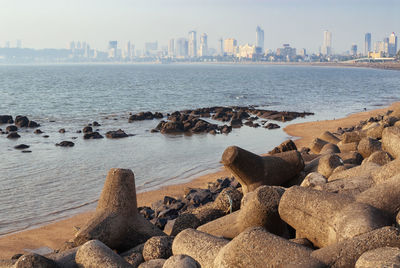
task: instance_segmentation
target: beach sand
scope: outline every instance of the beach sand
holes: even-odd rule
[[[64,242],[73,238],[76,231],[75,226],[82,226],[93,215],[93,211],[79,214],[67,219],[59,221],[36,228],[4,236],[0,238],[0,259],[8,259],[16,253],[26,253],[26,249],[31,250],[46,247],[53,249],[59,248]],[[391,105],[390,107],[353,114],[346,117],[334,120],[317,121],[290,125],[285,128],[286,133],[294,137],[299,137],[295,141],[298,148],[309,145],[313,139],[319,136],[325,131],[336,131],[338,127],[349,127],[354,125],[361,121],[395,108],[400,108],[400,102]],[[174,197],[179,197],[183,195],[185,187],[202,188],[206,188],[208,182],[213,182],[217,179],[223,177],[231,177],[230,173],[222,169],[221,171],[199,177],[187,183],[162,187],[161,189],[137,194],[138,206],[149,206],[154,202],[161,199],[166,195]]]

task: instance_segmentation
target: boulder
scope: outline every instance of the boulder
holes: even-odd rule
[[[269,152],[267,153],[271,155],[288,151],[292,151],[293,150],[297,151],[297,148],[295,144],[291,139],[287,140],[282,143]]]
[[[78,250],[76,254],[75,260],[78,266],[78,267],[93,268],[103,268],[109,267],[128,268],[132,266],[120,256],[111,250],[111,249],[101,242],[97,240],[91,240],[82,245]]]
[[[198,227],[198,230],[211,234],[215,236],[220,236],[231,239],[235,237],[240,233],[249,227],[261,226],[270,232],[282,236],[288,236],[287,226],[281,219],[278,212],[278,207],[281,197],[285,190],[281,187],[271,186],[260,186],[255,191],[247,193],[242,200],[241,209],[237,212],[228,215]]]
[[[61,142],[56,144],[56,146],[65,147],[73,147],[75,144],[73,142],[69,141],[63,141]]]
[[[328,142],[324,140],[318,139],[320,138],[315,138],[312,142],[309,147],[310,147],[311,151],[316,154],[319,154],[321,150]]]
[[[342,160],[338,155],[334,154],[326,154],[319,159],[318,168],[319,169],[317,169],[320,174],[327,178],[333,173],[333,170],[339,166],[343,166],[343,164],[344,164]]]
[[[355,268],[375,268],[396,267],[400,267],[400,249],[396,247],[383,247],[368,251],[362,254],[355,264]]]
[[[6,136],[8,137],[6,138],[11,139],[16,139],[22,137],[16,132],[12,132]]]
[[[363,253],[377,248],[386,247],[400,247],[400,230],[394,227],[385,227],[378,229],[332,245],[316,250],[311,253],[311,256],[323,262],[326,266],[335,268],[338,267],[354,267],[358,259]]]
[[[247,229],[222,248],[219,252],[214,261],[214,267],[222,268],[239,267],[325,267],[322,263],[317,260],[310,257],[312,250],[306,247],[272,234],[259,227],[254,227]]]
[[[129,136],[122,130],[120,129],[116,131],[110,131],[106,133],[106,137],[111,139],[120,138],[124,138]]]
[[[365,158],[369,157],[371,154],[377,151],[381,151],[382,147],[381,142],[375,139],[368,137],[364,138],[362,138],[359,143],[357,149],[360,154]]]
[[[148,239],[144,245],[143,252],[143,257],[145,261],[148,261],[154,259],[168,259],[172,254],[172,247],[173,237],[167,236],[155,236],[149,239]]]
[[[377,209],[366,204],[355,202],[353,198],[339,194],[320,191],[305,187],[293,186],[285,191],[279,204],[279,213],[282,219],[309,240],[317,247],[325,247],[370,231],[391,224],[390,220],[384,213]]]
[[[18,127],[14,125],[10,125],[6,127],[6,132],[14,132],[18,131]]]
[[[108,173],[96,210],[95,214],[86,225],[79,230],[75,236],[74,243],[77,245],[81,245],[90,240],[96,239],[101,241],[109,247],[116,250],[121,251],[127,250],[139,244],[143,243],[153,236],[160,236],[165,235],[164,233],[142,217],[138,212],[137,208],[136,193],[134,175],[132,171],[127,169],[111,169]]]
[[[165,226],[164,231],[167,235],[175,236],[182,231],[188,228],[196,229],[201,224],[199,219],[194,215],[190,213],[180,214],[176,219],[172,220],[169,220]]]
[[[181,254],[190,256],[200,264],[202,268],[214,268],[214,260],[221,248],[226,245],[229,241],[228,240],[210,235],[193,229],[186,229],[178,234],[175,238],[173,242],[172,249],[174,255],[179,255]]]
[[[24,127],[28,127],[29,121],[29,119],[25,116],[17,115],[19,116],[16,116],[15,120],[15,124],[16,126],[21,128]]]
[[[297,177],[304,168],[304,163],[300,153],[297,151],[290,151],[269,156],[262,157],[236,146],[231,146],[225,150],[222,156],[222,163],[234,176],[241,184],[243,189],[243,194],[254,190],[262,185],[281,185]]]
[[[0,115],[0,124],[10,124],[14,123],[13,117],[10,115]]]
[[[330,132],[328,131],[326,131],[322,134],[321,134],[319,138],[322,140],[326,141],[333,144],[336,144],[340,142],[340,139]]]
[[[83,137],[85,139],[100,139],[105,138],[98,132],[91,132],[89,133],[85,133]]]
[[[400,127],[399,127],[393,126],[395,127],[391,127],[385,128],[382,134],[382,144],[383,150],[387,151],[392,157],[396,158],[400,158]]]
[[[87,126],[83,128],[82,131],[84,133],[89,133],[93,132],[93,128],[91,126]]]
[[[163,268],[201,268],[200,264],[192,258],[190,256],[184,255],[174,255],[167,259],[163,266]]]
[[[364,159],[362,163],[363,165],[367,163],[374,163],[379,165],[382,166],[388,163],[394,159],[391,156],[391,155],[384,151],[377,151],[373,153],[366,159]]]
[[[29,253],[31,254],[26,254],[20,257],[15,264],[15,268],[38,268],[36,267],[45,268],[59,268],[59,266],[52,260],[40,255],[33,253]]]

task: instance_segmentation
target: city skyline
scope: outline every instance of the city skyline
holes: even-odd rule
[[[364,34],[368,32],[372,34],[372,43],[381,40],[392,32],[400,33],[400,18],[395,14],[400,8],[400,2],[388,0],[382,1],[363,0],[343,1],[322,1],[318,2],[307,0],[300,1],[290,0],[279,1],[275,0],[265,1],[258,0],[242,1],[205,1],[200,4],[194,1],[171,0],[166,5],[163,1],[152,0],[141,3],[124,0],[110,2],[89,0],[82,3],[75,0],[61,0],[57,1],[39,0],[42,5],[34,4],[26,0],[20,0],[3,4],[0,14],[0,46],[4,46],[6,41],[14,43],[18,40],[23,40],[23,47],[40,48],[66,48],[70,40],[81,40],[91,44],[93,48],[106,51],[108,40],[119,40],[122,44],[130,41],[135,44],[136,48],[143,49],[146,42],[157,42],[161,45],[167,45],[170,39],[188,38],[188,31],[195,31],[199,34],[208,33],[208,48],[219,49],[219,39],[235,38],[239,44],[256,44],[253,25],[259,25],[264,31],[264,49],[276,49],[289,42],[293,47],[304,48],[311,52],[318,52],[322,45],[321,32],[328,29],[334,36],[332,46],[336,53],[348,51],[353,43],[360,48],[364,47]],[[37,6],[46,7],[38,10]]]

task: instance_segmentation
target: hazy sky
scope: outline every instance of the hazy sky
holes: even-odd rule
[[[379,40],[393,32],[400,34],[400,0],[196,0],[50,0],[0,0],[0,46],[4,46],[4,42],[8,40],[14,46],[17,39],[21,39],[24,47],[43,48],[66,48],[71,40],[87,41],[93,48],[106,49],[108,40],[117,40],[123,43],[130,39],[140,49],[146,41],[158,41],[160,45],[166,45],[170,38],[187,37],[190,30],[196,30],[199,36],[203,31],[209,35],[209,47],[217,47],[218,38],[236,38],[240,44],[255,44],[255,29],[258,24],[265,30],[265,48],[275,49],[285,43],[289,43],[294,47],[317,51],[322,42],[324,29],[332,32],[333,46],[335,52],[342,52],[350,49],[352,43],[358,44],[361,51],[363,49],[364,33],[371,31],[373,42]]]

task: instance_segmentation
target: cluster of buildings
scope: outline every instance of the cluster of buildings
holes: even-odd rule
[[[311,62],[322,61],[339,61],[357,59],[393,59],[398,53],[397,37],[394,32],[390,36],[375,42],[373,47],[371,33],[365,33],[364,52],[359,52],[357,44],[352,44],[349,51],[343,54],[338,54],[333,51],[332,33],[327,30],[323,32],[322,44],[318,53],[308,54],[305,48],[299,49],[290,46],[290,44],[285,44],[273,51],[265,49],[264,29],[257,25],[255,32],[255,44],[239,44],[235,38],[219,38],[217,48],[211,48],[208,43],[208,35],[204,33],[199,34],[193,30],[188,32],[187,37],[174,38],[170,39],[167,45],[161,47],[157,41],[144,43],[143,49],[137,49],[131,41],[122,44],[115,40],[109,41],[107,51],[102,51],[92,48],[86,41],[72,41],[67,49],[45,49],[41,50],[23,49],[21,40],[17,40],[15,46],[10,46],[10,42],[6,42],[4,47],[0,47],[0,59],[16,59],[23,58],[27,61],[34,59],[62,61],[77,62],[96,61],[105,62],[160,61],[164,62],[185,61],[255,61],[290,62],[307,61]]]

